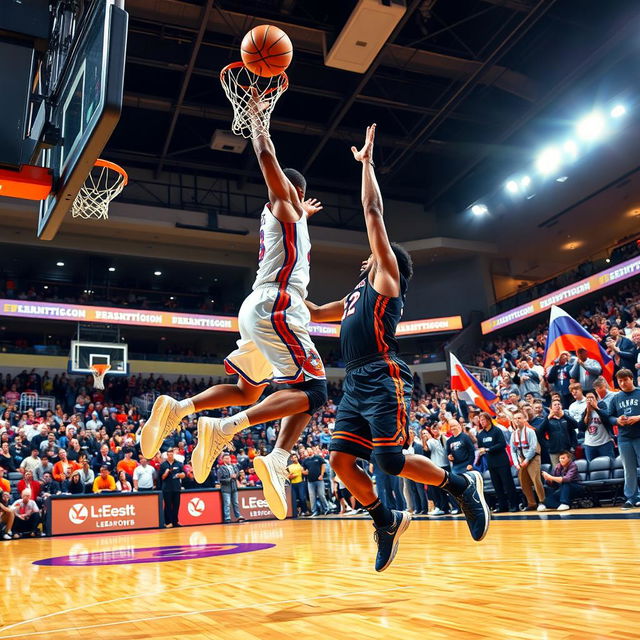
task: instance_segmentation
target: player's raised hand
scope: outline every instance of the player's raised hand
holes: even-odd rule
[[[375,123],[367,127],[364,146],[359,150],[354,146],[350,147],[356,161],[361,162],[371,162],[372,155],[375,136],[376,125]]]
[[[310,198],[302,202],[302,206],[306,213],[307,213],[307,217],[311,217],[323,209],[322,203],[318,200],[314,198]]]

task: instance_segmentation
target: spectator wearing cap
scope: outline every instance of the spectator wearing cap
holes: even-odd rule
[[[578,469],[570,451],[564,451],[560,453],[558,463],[554,468],[552,474],[542,471],[542,477],[553,490],[545,498],[544,502],[539,505],[537,511],[544,511],[548,509],[556,509],[560,511],[570,510],[572,500],[584,494],[584,489],[581,484]]]
[[[547,377],[548,382],[553,385],[553,389],[560,394],[563,408],[567,409],[573,398],[569,390],[572,366],[569,362],[570,356],[569,352],[563,351],[560,355],[554,362],[550,368]]]
[[[552,400],[549,413],[539,427],[538,432],[541,436],[547,438],[549,454],[553,466],[557,465],[559,460],[559,456],[562,451],[575,449],[577,445],[577,436],[578,424],[568,412],[563,411],[561,402],[558,400]]]
[[[586,349],[578,349],[576,353],[576,358],[571,370],[570,375],[573,380],[580,383],[584,393],[593,390],[593,384],[596,378],[602,374],[602,367],[599,362],[592,358],[588,358],[588,353]]]
[[[594,380],[594,391],[600,408],[610,414],[611,403],[616,394],[617,393],[610,389],[607,381],[603,376],[600,376]]]
[[[94,432],[99,430],[103,424],[99,417],[98,412],[94,410],[91,414],[91,418],[85,424],[86,429]]]
[[[32,498],[31,493],[29,489],[25,489],[21,495],[21,499],[15,501],[12,507],[15,514],[14,528],[16,533],[21,534],[35,536],[37,527],[39,523],[39,509],[36,503]]]
[[[633,373],[627,369],[622,369],[615,375],[621,390],[616,394],[611,403],[610,425],[618,425],[618,445],[624,471],[624,492],[626,500],[622,508],[627,509],[640,506],[640,495],[638,491],[638,478],[637,469],[640,464],[640,390],[634,386]]]

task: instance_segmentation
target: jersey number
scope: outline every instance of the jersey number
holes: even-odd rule
[[[345,310],[342,319],[343,321],[347,317],[354,314],[356,310],[355,306],[360,296],[361,295],[359,291],[353,291],[348,297],[345,302]]]

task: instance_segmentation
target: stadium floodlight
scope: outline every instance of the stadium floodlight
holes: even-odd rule
[[[527,189],[531,184],[531,179],[527,174],[520,179],[520,187],[523,189]]]
[[[604,134],[606,126],[604,118],[600,112],[593,112],[580,120],[576,126],[576,131],[579,137],[585,140],[595,140],[599,138]]]
[[[553,173],[560,167],[562,160],[562,155],[560,151],[557,147],[548,147],[539,154],[536,160],[536,169],[543,175],[548,175]]]
[[[108,270],[110,272],[115,272],[116,270],[116,268],[114,267],[109,267]]]
[[[62,261],[58,261],[56,264],[56,266],[61,267],[65,266],[65,263]]]
[[[484,215],[488,213],[488,209],[486,205],[479,203],[477,204],[476,204],[471,207],[471,211],[474,215],[479,216],[480,216]]]
[[[622,117],[626,114],[627,110],[625,106],[621,104],[617,104],[611,109],[610,113],[611,117],[616,118]]]
[[[519,191],[519,186],[517,181],[512,179],[508,181],[507,181],[505,185],[505,187],[506,191],[512,194],[517,194]]]
[[[154,271],[154,275],[157,276],[161,276],[162,274],[162,272],[160,271]]]

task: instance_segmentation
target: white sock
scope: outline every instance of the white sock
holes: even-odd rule
[[[284,467],[287,465],[288,460],[290,456],[289,452],[281,448],[274,448],[270,454],[274,458],[276,463]]]
[[[178,410],[182,417],[192,414],[196,413],[195,407],[191,398],[187,398],[178,402]]]
[[[223,432],[228,435],[232,435],[249,427],[250,423],[248,416],[244,411],[242,411],[234,415],[223,418],[220,425]]]

